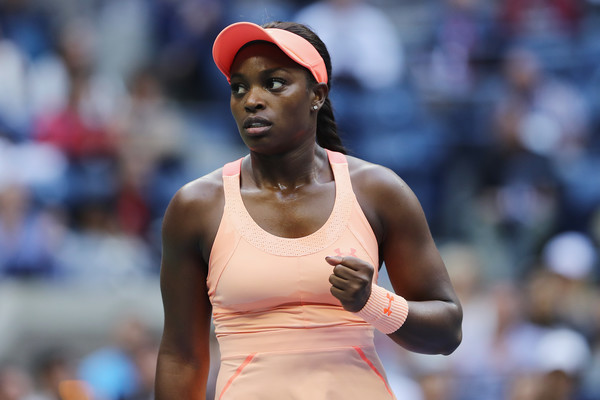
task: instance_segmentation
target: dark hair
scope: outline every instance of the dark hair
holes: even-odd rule
[[[337,125],[334,117],[333,108],[329,97],[327,97],[317,116],[317,143],[324,148],[346,154],[348,153],[337,132]],[[327,72],[329,89],[331,89],[331,61],[330,56],[325,44],[313,31],[303,24],[292,22],[287,22],[275,21],[263,25],[262,28],[276,28],[285,30],[293,33],[307,40],[318,52],[324,60]],[[311,73],[307,70],[309,76],[314,82],[315,80]]]

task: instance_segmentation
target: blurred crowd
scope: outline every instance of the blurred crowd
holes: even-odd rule
[[[394,169],[418,195],[465,309],[463,344],[449,357],[418,356],[399,350],[383,337],[377,341],[398,399],[425,400],[600,400],[600,75],[600,0],[287,0],[0,0],[0,289],[11,282],[90,287],[125,286],[138,279],[158,279],[161,217],[172,195],[184,183],[223,165],[245,152],[229,111],[229,88],[212,61],[211,45],[218,32],[229,23],[240,21],[294,20],[311,26],[329,47],[333,65],[332,100],[341,134],[350,153]],[[0,353],[0,400],[67,400],[78,391],[89,391],[98,400],[150,400],[157,339],[137,320],[122,321],[104,346],[74,356],[66,346],[51,347],[29,360],[11,360]]]

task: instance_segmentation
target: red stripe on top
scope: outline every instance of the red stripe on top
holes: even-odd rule
[[[251,353],[253,354],[248,355],[242,364],[238,367],[236,371],[230,378],[224,387],[219,397],[219,400],[221,400],[223,396],[227,390],[231,385],[236,378],[240,375],[242,371],[252,360],[256,354],[257,353]]]
[[[375,373],[383,382],[388,392],[392,397],[393,399],[394,395],[393,392],[392,392],[383,376],[372,363],[366,356],[360,347],[356,346],[352,346],[358,353],[362,359],[362,360],[366,362],[369,366]]]

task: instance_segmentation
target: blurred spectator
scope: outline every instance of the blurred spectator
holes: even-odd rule
[[[500,3],[502,8],[500,12],[501,17],[509,32],[514,35],[535,35],[576,33],[582,14],[582,2],[577,0],[507,0]]]
[[[72,76],[69,103],[65,109],[41,119],[35,135],[37,140],[51,144],[63,152],[69,161],[66,201],[69,208],[85,207],[85,201],[95,201],[104,200],[115,194],[114,163],[115,147],[103,122],[93,118],[87,118],[81,107],[86,93],[89,89],[87,76]]]
[[[308,25],[317,33],[327,46],[332,58],[334,86],[340,81],[354,83],[362,88],[371,90],[389,88],[395,85],[402,79],[404,71],[404,54],[403,47],[399,34],[393,22],[385,12],[379,8],[373,6],[363,0],[322,0],[309,5],[299,11],[294,20]]]
[[[156,0],[154,4],[153,23],[157,48],[156,63],[159,67],[160,74],[169,90],[169,94],[176,99],[185,103],[227,98],[228,93],[216,78],[219,73],[210,56],[213,40],[222,28],[226,2],[217,0],[184,0],[180,1]]]
[[[600,204],[600,174],[595,173],[600,167],[600,154],[599,149],[595,146],[588,146],[579,156],[564,160],[557,165],[557,169],[563,188],[561,216],[561,227],[565,230],[587,230],[591,228],[591,221]]]
[[[417,376],[418,382],[422,389],[423,395],[423,400],[445,400],[449,399],[453,390],[451,379],[446,372],[442,372],[433,370],[429,370],[425,371],[421,371]]]
[[[568,400],[580,398],[582,393],[579,384],[583,373],[589,366],[591,353],[588,344],[583,336],[576,331],[568,329],[554,329],[543,336],[534,351],[541,375],[538,385],[536,400]]]
[[[594,270],[598,261],[598,256],[593,242],[589,236],[579,232],[563,232],[551,238],[545,245],[542,251],[543,262],[547,268],[559,275],[567,279],[584,282],[588,281],[598,273]]]
[[[60,31],[59,49],[61,57],[46,60],[48,64],[36,71],[40,74],[36,79],[57,77],[63,86],[47,86],[48,92],[41,91],[38,105],[42,106],[37,117],[33,134],[35,140],[51,144],[62,151],[69,160],[69,168],[67,173],[65,203],[70,210],[83,206],[86,201],[105,201],[116,193],[115,162],[116,150],[114,141],[108,131],[108,124],[116,111],[117,101],[123,94],[120,82],[104,75],[98,71],[94,54],[94,31],[85,19],[70,20]],[[66,94],[67,98],[60,98],[61,94]],[[49,96],[47,100],[42,99],[44,95]],[[52,106],[43,108],[43,104]]]
[[[259,0],[251,2],[240,0],[229,0],[229,7],[227,7],[227,19],[241,20],[253,22],[260,24],[271,21],[287,21],[294,20],[293,16],[296,11],[302,7],[314,2],[314,0],[290,0],[286,1],[270,0]]]
[[[0,21],[0,65],[3,65],[0,69],[0,138],[4,137],[16,141],[22,140],[25,136],[29,121],[27,112],[26,81],[25,73],[26,57],[22,50],[13,42],[4,37],[2,24]]]
[[[151,53],[155,50],[151,35],[152,34],[150,0],[105,0],[100,3],[96,19],[97,23],[96,33],[97,39],[97,68],[109,76],[124,77],[132,75],[136,69],[150,62]]]
[[[592,357],[587,370],[583,372],[580,384],[584,394],[583,398],[586,400],[591,400],[600,398],[600,335],[596,334],[595,340],[592,344]],[[596,306],[596,310],[600,310],[600,296],[597,296],[595,302]],[[600,327],[600,315],[597,313],[595,318],[597,327]]]
[[[580,388],[579,383],[583,374],[589,363],[590,355],[589,348],[583,337],[575,331],[564,329],[554,329],[543,334],[539,341],[529,350],[536,365],[535,369],[515,377],[507,398],[509,400],[559,400],[588,399]]]
[[[101,156],[111,156],[114,152],[114,146],[109,137],[102,122],[96,119],[94,115],[86,116],[81,108],[84,104],[85,96],[90,92],[88,77],[81,74],[71,76],[69,98],[66,108],[58,113],[42,119],[37,128],[36,139],[43,142],[49,142],[61,150],[72,160],[80,160],[90,157]]]
[[[48,15],[44,13],[42,8],[38,6],[37,2],[30,0],[5,0],[0,3],[0,25],[5,36],[15,43],[26,55],[27,60],[34,59],[49,51],[51,43],[50,27],[50,23]]]
[[[31,381],[25,370],[15,364],[8,363],[4,364],[0,364],[0,400],[24,400],[22,399],[32,392]]]
[[[538,380],[536,400],[547,399],[594,399],[599,391],[598,385],[590,380],[597,373],[590,344],[597,344],[599,328],[598,307],[600,300],[597,286],[591,286],[589,278],[597,261],[597,253],[586,236],[575,232],[568,232],[557,235],[547,242],[542,251],[542,266],[529,279],[526,293],[528,301],[527,316],[535,324],[546,329],[548,333],[541,338],[538,344],[530,353],[537,363]]]
[[[533,274],[523,287],[527,288],[526,295],[522,295],[521,285],[509,282],[499,283],[494,279],[489,284],[481,280],[481,260],[473,247],[465,244],[450,243],[441,248],[443,256],[464,308],[463,342],[456,352],[447,357],[436,357],[415,355],[410,357],[412,367],[427,399],[494,400],[518,400],[579,399],[582,393],[579,383],[591,360],[591,354],[585,337],[577,330],[561,327],[561,321],[552,316],[560,308],[565,292],[549,281],[539,279],[550,276],[546,274]]]
[[[138,349],[135,354],[134,357],[135,364],[138,372],[138,385],[133,395],[125,396],[122,400],[154,400],[154,389],[155,377],[158,353],[158,346],[154,344],[149,344]]]
[[[572,327],[590,338],[599,333],[598,327],[594,325],[595,321],[597,288],[591,285],[592,278],[598,275],[598,255],[594,244],[588,236],[579,232],[563,232],[554,236],[546,242],[542,250],[541,259],[542,265],[549,273],[544,286],[551,288],[547,293],[549,300],[545,308],[547,315],[544,319],[550,324]]]
[[[122,78],[114,74],[109,74],[103,70],[99,58],[103,54],[99,54],[98,33],[94,28],[94,20],[84,16],[76,16],[62,22],[56,30],[54,37],[55,47],[52,51],[33,61],[28,68],[28,92],[31,116],[34,124],[33,140],[39,134],[48,136],[49,124],[69,109],[78,114],[87,128],[93,130],[107,123],[116,109],[116,102],[124,93]]]
[[[482,259],[475,247],[465,244],[448,244],[442,248],[442,254],[452,280],[456,285],[464,309],[463,330],[463,342],[456,352],[445,361],[445,369],[435,374],[427,374],[427,382],[432,383],[434,377],[440,374],[447,375],[445,379],[440,381],[441,377],[434,379],[440,383],[446,381],[444,393],[454,393],[447,398],[466,400],[503,400],[508,398],[508,392],[516,378],[531,371],[534,366],[534,360],[530,357],[529,352],[543,334],[543,330],[533,325],[526,319],[524,298],[520,294],[520,288],[511,282],[487,281],[484,272]]]
[[[513,141],[519,146],[537,154],[561,159],[578,155],[586,145],[589,135],[589,119],[588,110],[582,93],[568,82],[549,75],[543,70],[538,57],[532,52],[521,48],[510,50],[507,54],[503,73],[507,84],[506,90],[499,102],[496,126],[503,139]]]
[[[152,256],[148,247],[141,237],[126,233],[121,230],[118,224],[113,202],[109,200],[102,201],[94,200],[89,200],[77,207],[75,214],[75,223],[76,229],[68,232],[57,251],[57,257],[63,269],[65,277],[68,281],[74,284],[104,287],[120,287],[134,284],[154,273],[156,268],[157,262]]]
[[[0,140],[0,276],[24,279],[28,278],[53,280],[60,275],[60,266],[57,261],[55,252],[64,227],[61,215],[60,202],[63,198],[64,175],[66,168],[65,161],[59,152],[49,146],[27,143],[14,144]]]
[[[521,274],[527,262],[543,240],[565,222],[562,216],[562,183],[557,167],[568,160],[577,159],[584,151],[589,136],[587,110],[583,98],[577,90],[566,82],[556,80],[543,72],[537,58],[533,53],[518,48],[507,53],[504,75],[506,87],[497,104],[491,127],[495,135],[495,145],[487,149],[486,155],[479,164],[481,178],[479,191],[478,214],[469,216],[481,222],[472,226],[477,232],[472,236],[484,240],[483,232],[495,238],[487,245],[502,249],[498,255],[505,259],[504,264],[512,267],[511,275],[516,276]],[[497,266],[491,270],[500,271]]]
[[[63,349],[53,348],[42,351],[35,357],[32,369],[36,385],[35,393],[26,397],[22,400],[62,400],[60,393],[60,384],[65,381],[75,379],[75,373],[70,359]]]
[[[75,20],[66,25],[62,30],[59,45],[62,67],[65,71],[67,90],[63,91],[67,96],[62,102],[62,108],[45,110],[45,113],[40,115],[34,133],[34,139],[50,142],[62,150],[72,159],[81,159],[86,157],[111,155],[114,151],[114,145],[110,141],[106,131],[106,125],[116,110],[116,100],[123,95],[118,83],[100,74],[95,68],[93,33],[85,20]]]
[[[33,206],[28,188],[18,182],[0,185],[0,277],[21,278],[44,278],[49,279],[55,277],[58,267],[53,251],[54,240],[52,236],[55,231],[52,217],[39,212]]]
[[[79,376],[91,386],[95,400],[111,400],[136,399],[137,394],[146,393],[149,384],[148,369],[153,366],[150,359],[149,347],[152,342],[151,334],[143,322],[134,317],[121,318],[114,326],[111,343],[83,357],[79,365]]]
[[[477,0],[445,0],[443,6],[438,8],[439,12],[435,19],[435,24],[432,30],[432,48],[428,58],[427,65],[423,68],[418,67],[413,69],[419,84],[433,100],[442,102],[454,100],[465,101],[473,89],[479,74],[487,74],[491,64],[495,63],[504,42],[499,34],[493,14],[488,3]]]
[[[161,186],[159,176],[167,171],[178,170],[179,176],[183,175],[183,151],[185,147],[183,135],[184,124],[179,113],[164,95],[162,85],[153,70],[147,68],[138,70],[131,80],[129,95],[122,103],[112,125],[111,134],[115,139],[116,143],[120,177],[120,188],[117,200],[118,217],[122,228],[130,234],[144,235],[152,218],[161,217],[165,206],[173,193],[174,188]],[[185,178],[181,177],[178,182],[182,183]],[[166,194],[165,189],[170,190]]]

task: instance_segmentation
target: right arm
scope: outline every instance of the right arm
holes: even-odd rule
[[[207,199],[202,194],[198,195],[201,186],[194,182],[193,187],[184,187],[173,198],[166,211],[162,229],[162,254],[160,282],[164,311],[164,328],[159,350],[156,376],[155,393],[155,400],[205,400],[207,381],[210,365],[209,351],[211,314],[212,310],[207,291],[206,281],[208,266],[203,255],[203,225],[207,223],[203,216],[213,207],[206,207]]]

